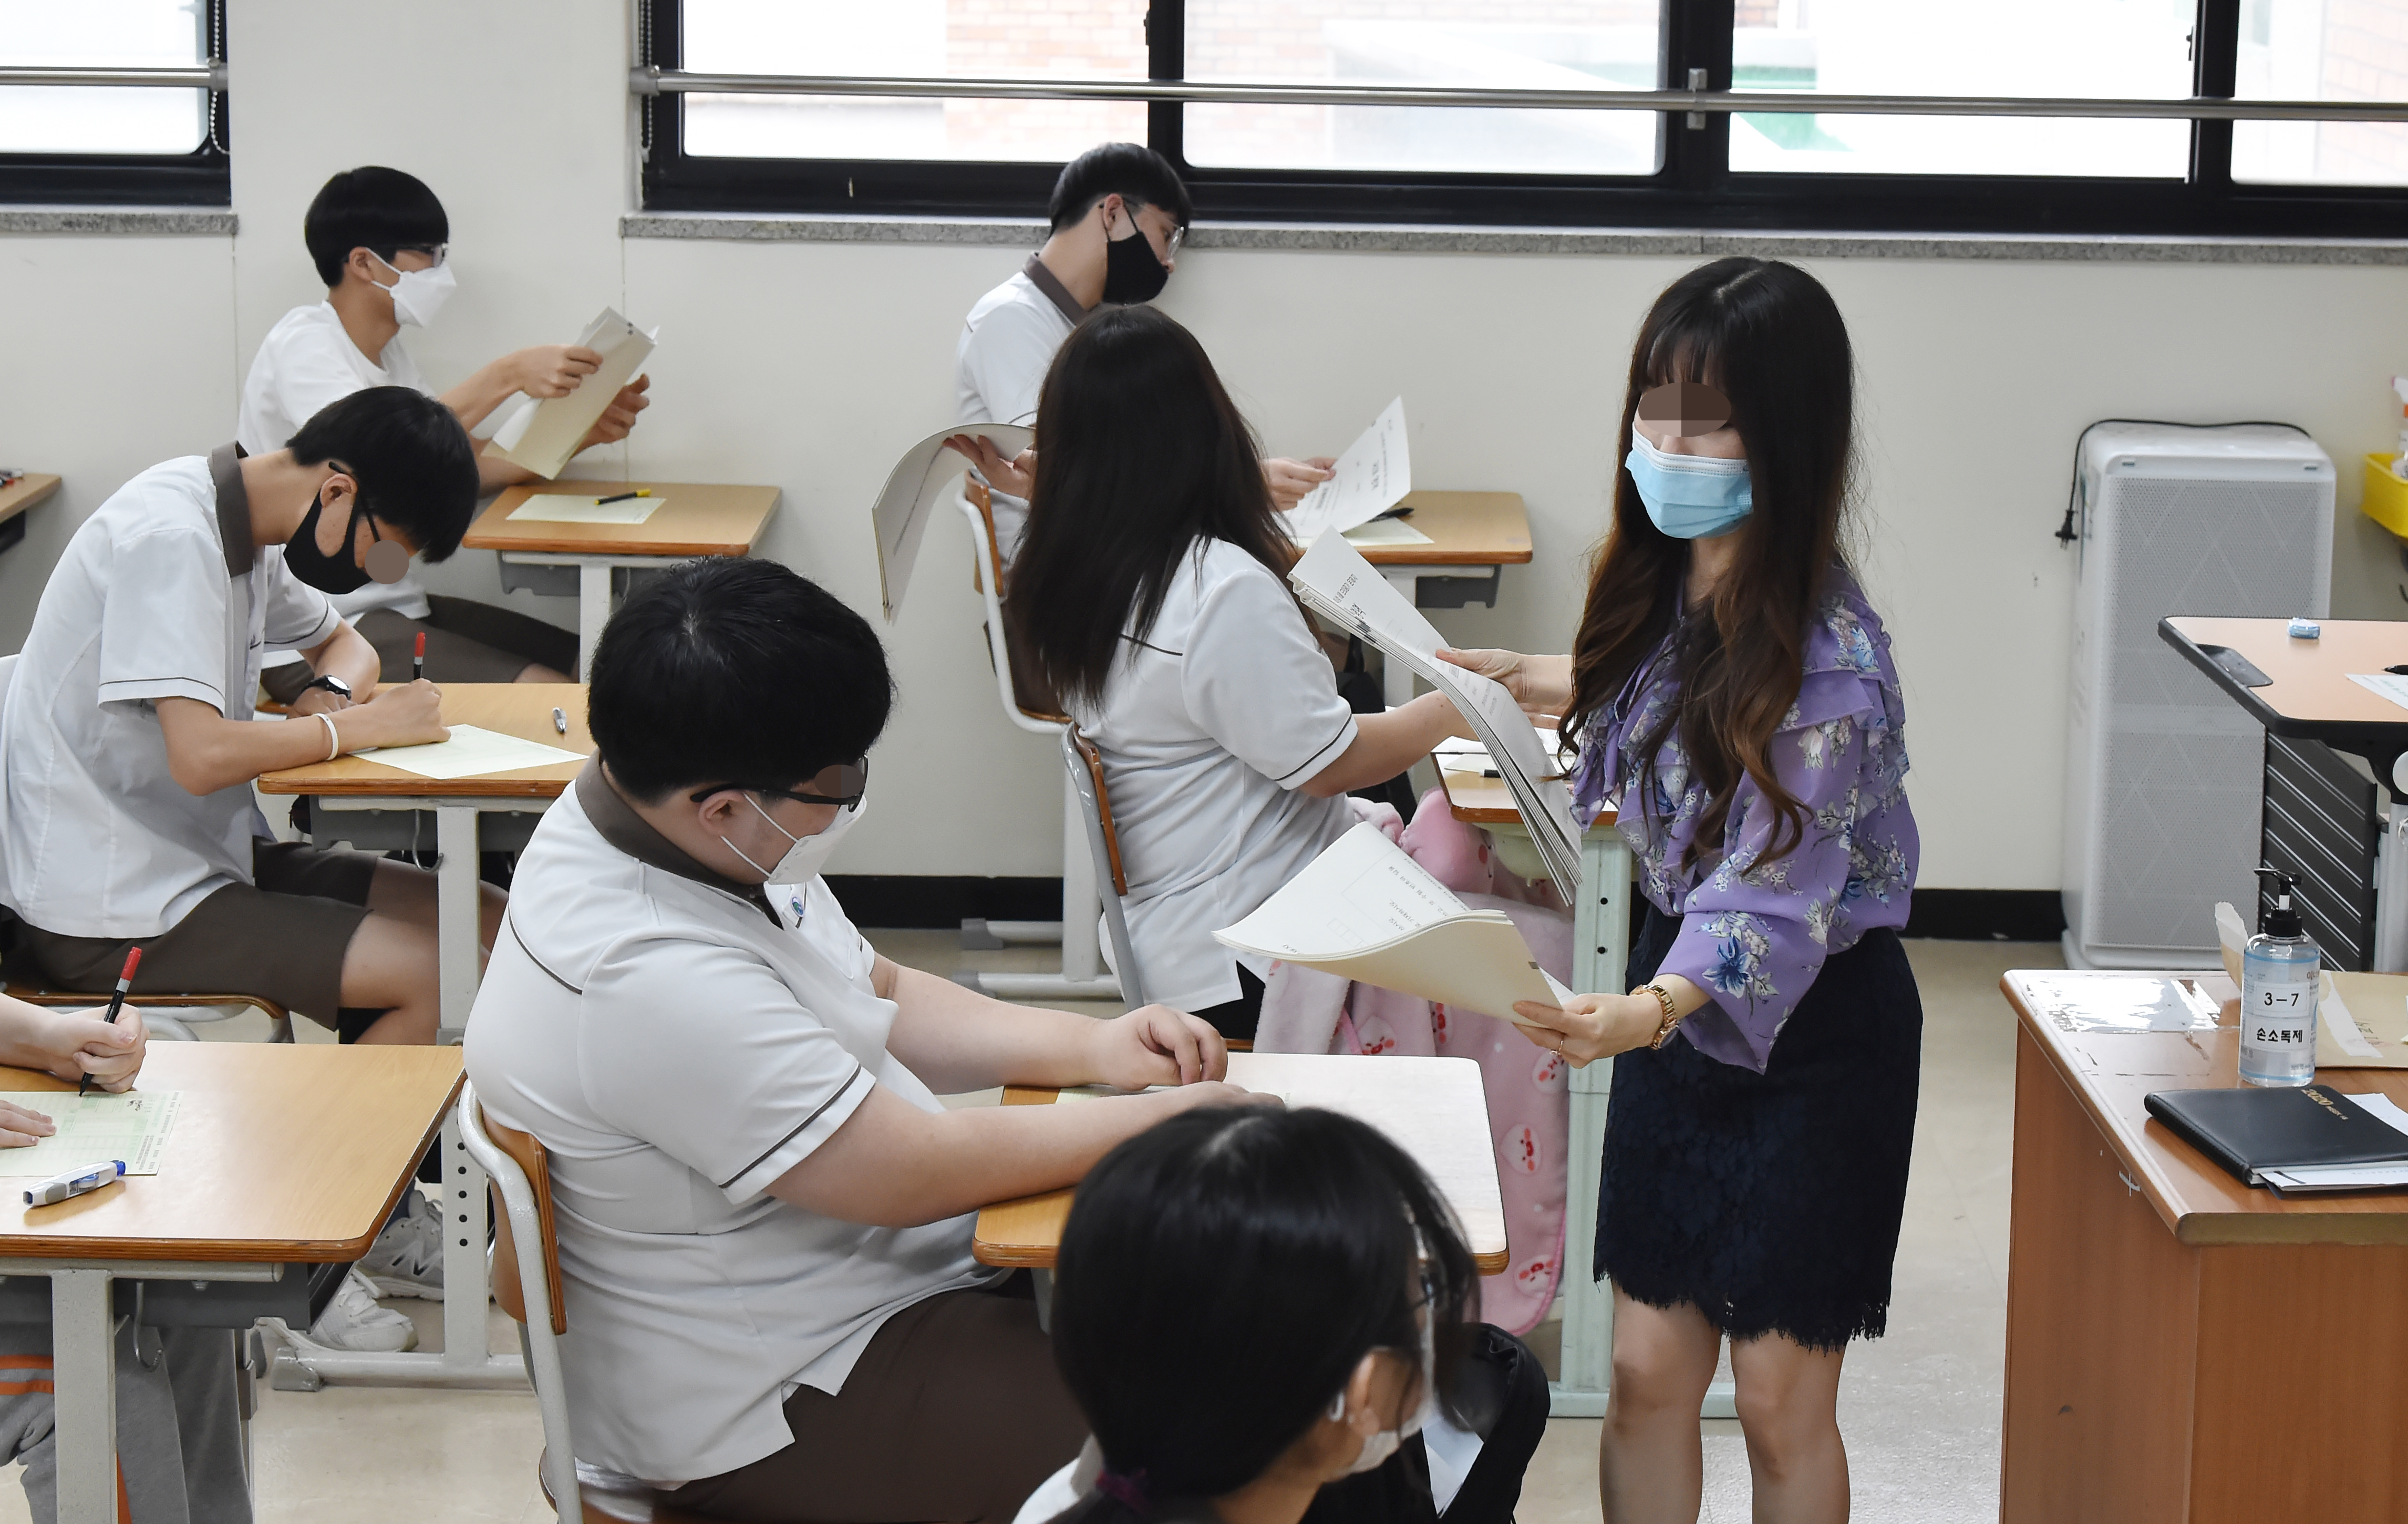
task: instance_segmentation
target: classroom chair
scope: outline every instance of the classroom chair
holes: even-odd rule
[[[518,1325],[528,1376],[538,1398],[545,1444],[538,1471],[544,1492],[562,1520],[576,1517],[581,1524],[706,1524],[700,1516],[669,1507],[643,1482],[575,1460],[559,1349],[567,1324],[546,1149],[534,1136],[494,1122],[482,1110],[472,1084],[464,1082],[456,1110],[464,1146],[488,1176],[495,1204],[491,1280],[494,1300]]]
[[[1099,905],[1097,881],[1080,844],[1082,804],[1065,784],[1063,904],[1061,922],[966,922],[963,945],[973,948],[1058,941],[1064,949],[1060,972],[1044,974],[984,973],[961,975],[962,982],[999,999],[1111,999],[1125,993],[1110,970],[1103,967],[1095,927]],[[1004,713],[1015,726],[1034,734],[1058,736],[1069,722],[1052,695],[1045,693],[1009,639],[1000,598],[1003,567],[995,532],[991,496],[984,484],[967,481],[957,504],[965,517],[974,551],[974,584],[983,602],[989,653]]]
[[[1061,732],[1062,752],[1099,887],[1108,884],[1111,893],[1099,896],[1104,923],[1110,937],[1123,998],[1132,1010],[1149,1003],[1141,970],[1128,930],[1123,900],[1127,885],[1098,750],[1074,723],[1065,723]]]

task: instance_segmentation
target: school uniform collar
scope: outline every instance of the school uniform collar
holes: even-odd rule
[[[211,452],[208,459],[226,567],[230,579],[254,570],[257,553],[251,533],[247,493],[237,462],[248,454],[238,443],[227,443]]]
[[[1039,291],[1045,295],[1074,326],[1083,322],[1093,309],[1081,305],[1055,275],[1036,254],[1031,254],[1022,272]]]
[[[731,895],[759,908],[774,926],[783,927],[762,884],[741,883],[711,870],[673,843],[636,812],[609,781],[597,755],[579,775],[574,783],[579,804],[602,838],[615,848],[647,865]]]

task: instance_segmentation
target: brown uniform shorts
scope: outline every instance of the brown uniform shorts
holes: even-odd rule
[[[55,989],[104,994],[113,988],[130,945],[144,948],[133,993],[236,993],[261,996],[332,1028],[337,1025],[342,966],[350,942],[366,914],[377,856],[261,840],[254,842],[252,884],[228,884],[212,893],[166,931],[151,938],[120,939],[65,936],[23,924],[20,939],[36,967]]]

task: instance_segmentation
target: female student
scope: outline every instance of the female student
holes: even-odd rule
[[[1010,462],[982,462],[1029,486],[1032,510],[1010,583],[1008,614],[1043,677],[1101,752],[1130,890],[1124,903],[1150,999],[1208,1017],[1226,1035],[1252,1038],[1269,966],[1240,960],[1211,936],[1252,912],[1355,822],[1346,791],[1393,778],[1461,723],[1446,700],[1431,694],[1385,713],[1355,715],[1338,691],[1334,670],[1284,581],[1295,553],[1275,514],[1255,441],[1197,339],[1173,320],[1148,307],[1099,310],[1063,341],[1040,395],[1032,473],[1023,476]]]
[[[1611,799],[1639,861],[1648,916],[1629,959],[1630,991],[1516,1008],[1532,1041],[1580,1064],[1615,1054],[1594,1268],[1615,1282],[1614,1381],[1601,1444],[1600,1482],[1610,1524],[1695,1518],[1702,1482],[1697,1412],[1727,1335],[1760,1521],[1844,1518],[1849,1485],[1834,1404],[1845,1344],[1884,1331],[1907,1177],[1919,1068],[1920,999],[1896,931],[1906,921],[1919,843],[1904,792],[1903,708],[1888,640],[1842,551],[1851,446],[1852,357],[1842,319],[1824,287],[1786,263],[1731,257],[1698,268],[1666,289],[1642,324],[1628,374],[1612,533],[1597,564],[1573,654],[1455,653],[1451,658],[1508,683],[1527,708],[1557,714],[1581,751],[1574,798],[1587,812]]]
[[[1467,1319],[1476,1292],[1474,1262],[1453,1218],[1420,1168],[1367,1125],[1326,1111],[1211,1107],[1180,1114],[1117,1146],[1082,1180],[1060,1244],[1053,1328],[1054,1359],[1093,1435],[1082,1457],[1050,1479],[1019,1513],[1022,1523],[1107,1524],[1186,1517],[1238,1524],[1322,1524],[1429,1521],[1440,1504],[1450,1524],[1510,1519],[1544,1421],[1545,1393],[1535,1362],[1516,1347],[1524,1371],[1501,1380],[1485,1356],[1494,1333]],[[1487,1435],[1467,1468],[1440,1433]]]

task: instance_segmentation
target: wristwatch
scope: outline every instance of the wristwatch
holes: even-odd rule
[[[352,700],[355,695],[349,683],[339,677],[330,674],[321,674],[314,677],[312,681],[303,686],[303,693],[312,689],[322,689],[347,700]]]

